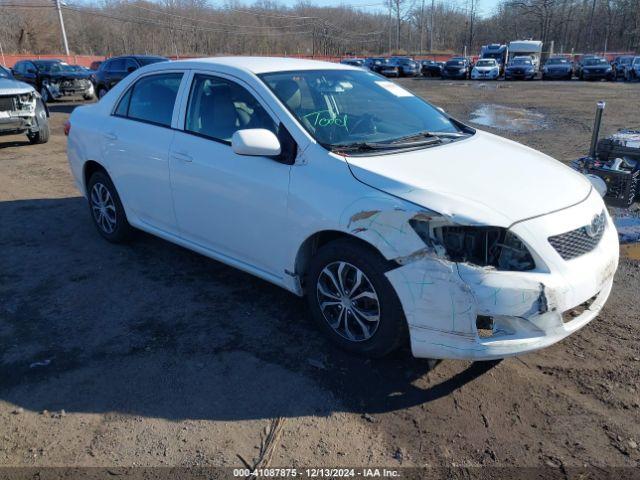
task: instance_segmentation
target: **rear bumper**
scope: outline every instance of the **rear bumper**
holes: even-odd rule
[[[588,199],[576,206],[514,225],[511,230],[528,245],[536,260],[537,269],[529,272],[503,271],[461,263],[453,263],[439,257],[428,256],[385,273],[400,298],[409,327],[412,352],[416,357],[488,360],[526,353],[554,344],[583,327],[597,316],[609,296],[618,262],[619,252],[618,236],[611,218],[607,216],[607,226],[601,240],[592,251],[571,260],[564,261],[547,240],[549,236],[590,224],[595,212],[602,211],[604,204],[597,194],[592,194]],[[492,324],[490,330],[478,329],[478,319],[491,319]],[[589,301],[588,307],[574,317],[568,313]]]

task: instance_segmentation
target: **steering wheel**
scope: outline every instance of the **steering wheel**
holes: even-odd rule
[[[372,135],[377,133],[377,127],[375,122],[378,118],[368,113],[363,115],[358,119],[354,123],[349,130],[349,134],[359,133],[368,135]]]

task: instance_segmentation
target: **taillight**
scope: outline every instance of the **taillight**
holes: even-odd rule
[[[71,128],[71,124],[69,120],[67,120],[64,124],[64,135],[67,136],[69,135]]]

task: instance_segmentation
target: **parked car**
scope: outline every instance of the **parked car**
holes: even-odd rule
[[[86,72],[78,72],[71,66],[60,60],[24,60],[16,63],[12,70],[13,74],[16,79],[32,85],[39,93],[44,103],[67,96],[82,96],[86,101],[95,97],[94,88],[89,78],[90,74]]]
[[[365,59],[353,58],[345,58],[340,61],[341,64],[355,66],[359,67],[363,67],[365,63]]]
[[[468,79],[470,75],[471,67],[470,62],[467,58],[463,57],[453,57],[446,62],[443,68],[442,73],[442,78],[445,79],[451,78],[454,79]]]
[[[398,66],[393,62],[391,60],[387,60],[384,64],[379,67],[378,73],[386,77],[400,77],[400,70]]]
[[[413,77],[418,75],[421,73],[419,64],[411,58],[401,57],[391,58],[390,64],[397,67],[399,76],[402,77]]]
[[[155,63],[169,61],[166,57],[143,55],[134,55],[132,56],[127,56],[113,57],[106,60],[102,63],[95,75],[95,82],[98,98],[102,98],[108,91],[120,81],[131,73],[144,66]]]
[[[583,64],[586,60],[593,58],[598,58],[596,55],[592,54],[586,54],[581,56],[578,60],[577,64],[575,65],[574,72],[576,77],[581,78],[581,76]]]
[[[615,58],[611,65],[612,67],[613,76],[614,80],[621,79],[628,80],[628,76],[627,72],[631,67],[634,57],[633,55],[626,55],[622,56],[619,56]]]
[[[582,80],[600,80],[604,79],[609,80],[614,80],[614,74],[612,66],[608,63],[606,59],[601,57],[592,57],[584,59],[581,63],[581,67],[579,77]]]
[[[421,64],[421,72],[423,76],[428,77],[440,77],[442,74],[442,70],[444,66],[444,62],[440,62],[433,60],[423,60]]]
[[[408,341],[416,357],[486,360],[524,353],[551,345],[583,327],[599,313],[611,290],[619,255],[618,235],[601,197],[593,189],[587,177],[530,148],[465,125],[405,89],[358,67],[298,59],[235,57],[188,60],[150,65],[130,74],[99,102],[74,109],[68,127],[68,160],[78,188],[87,197],[89,213],[98,233],[109,242],[124,241],[135,227],[251,273],[306,298],[312,315],[322,330],[340,346],[357,353],[380,357]],[[587,307],[574,317],[569,314],[586,302]]]
[[[16,80],[10,70],[0,65],[0,136],[7,135],[26,134],[30,143],[35,144],[47,143],[50,133],[48,120],[49,114],[37,91],[31,85]]]
[[[549,57],[545,63],[542,72],[542,80],[553,79],[560,79],[571,80],[573,75],[573,65],[571,61],[565,57],[557,56]]]
[[[505,80],[521,79],[526,80],[533,80],[536,76],[535,66],[530,56],[522,56],[520,57],[513,57],[507,65],[505,69]]]
[[[381,57],[369,57],[365,59],[364,66],[373,72],[380,73],[381,68],[388,63],[388,59]]]
[[[480,80],[484,79],[491,80],[497,80],[500,75],[500,64],[494,59],[492,58],[478,59],[471,71],[471,79],[476,80]]]
[[[640,80],[640,56],[635,56],[632,62],[631,68],[628,71],[628,80],[631,81],[635,81]]]

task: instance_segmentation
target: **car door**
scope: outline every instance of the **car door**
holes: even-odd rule
[[[182,236],[192,242],[231,259],[281,278],[283,273],[287,202],[290,166],[266,157],[237,155],[233,152],[230,141],[235,131],[248,128],[263,128],[276,132],[278,127],[273,114],[267,110],[249,87],[222,75],[195,73],[189,91],[185,91],[180,127],[184,131],[177,131],[170,153],[170,166],[176,216]]]
[[[124,58],[118,58],[111,60],[106,71],[106,84],[108,89],[110,89],[126,76],[125,63],[126,63]]]
[[[184,71],[172,71],[145,75],[136,80],[122,95],[118,101],[114,110],[103,126],[103,157],[128,214],[134,214],[136,219],[144,224],[166,232],[174,233],[177,231],[170,184],[168,158],[169,150],[174,137],[173,122],[176,101],[184,75]]]

